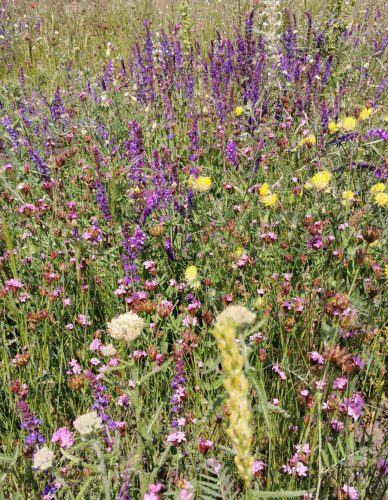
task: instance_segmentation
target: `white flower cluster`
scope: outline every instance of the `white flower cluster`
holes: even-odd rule
[[[118,352],[112,344],[108,344],[100,347],[100,351],[99,351],[102,356],[109,357],[113,356]]]
[[[144,326],[144,320],[135,313],[131,312],[127,312],[111,320],[107,325],[108,331],[112,338],[117,339],[122,339],[129,343],[136,339],[141,333]]]
[[[230,305],[223,311],[218,315],[216,319],[217,323],[227,321],[235,322],[236,326],[240,326],[246,324],[250,324],[254,322],[256,318],[256,315],[243,306],[237,305]]]
[[[75,429],[82,435],[86,435],[91,433],[94,431],[99,430],[102,426],[102,422],[100,417],[98,416],[96,411],[95,411],[79,416],[73,423]]]
[[[34,454],[33,459],[33,469],[37,470],[38,471],[44,471],[48,469],[52,466],[54,458],[54,453],[46,446],[44,446],[41,448]]]
[[[280,36],[279,34],[281,30],[283,22],[282,17],[283,5],[282,7],[283,1],[281,0],[266,0],[264,3],[264,8],[262,14],[264,21],[262,25],[263,29],[263,36],[268,44],[268,48],[270,52],[276,52],[276,43]]]

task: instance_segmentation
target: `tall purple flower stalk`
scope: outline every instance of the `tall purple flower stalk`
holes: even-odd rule
[[[17,403],[18,409],[21,415],[21,423],[20,427],[27,432],[27,434],[24,440],[24,444],[29,451],[33,451],[40,445],[46,442],[45,438],[41,433],[39,429],[41,424],[41,420],[34,416],[25,400],[20,398]]]
[[[125,275],[124,281],[126,285],[133,283],[137,283],[139,279],[137,272],[137,268],[136,261],[138,253],[141,251],[145,243],[146,235],[142,229],[138,226],[136,227],[132,236],[130,234],[129,229],[129,225],[126,223],[123,227],[123,241],[122,243],[124,251],[120,257]]]
[[[175,260],[175,256],[172,244],[171,238],[167,237],[164,245],[169,260],[173,261]]]
[[[232,139],[230,140],[229,140],[226,146],[226,155],[229,162],[233,167],[237,170],[239,166],[236,144],[234,140]]]
[[[106,387],[101,383],[97,376],[90,371],[85,369],[84,374],[85,378],[88,380],[91,386],[92,392],[94,398],[94,402],[91,409],[95,409],[100,417],[103,423],[107,425],[109,431],[114,431],[116,428],[117,422],[112,419],[110,415],[106,410],[109,402],[105,395],[106,391]]]
[[[61,118],[66,112],[61,96],[59,87],[57,87],[53,100],[50,106],[51,115],[53,120],[56,121],[60,120]]]
[[[128,174],[129,178],[135,186],[144,183],[144,148],[143,144],[142,127],[135,121],[129,122],[129,140],[125,142],[126,155],[131,163]]]
[[[175,375],[170,385],[174,392],[170,399],[171,406],[171,410],[174,416],[173,420],[171,422],[171,426],[176,427],[179,425],[176,419],[181,413],[183,408],[183,403],[187,395],[184,385],[185,383],[183,364],[183,349],[181,348],[175,352]]]
[[[92,145],[92,151],[93,155],[97,173],[97,179],[95,183],[96,193],[96,197],[99,208],[104,217],[108,222],[112,220],[112,217],[109,208],[109,202],[107,193],[105,185],[102,181],[101,164],[102,166],[103,161],[102,157],[97,145]]]

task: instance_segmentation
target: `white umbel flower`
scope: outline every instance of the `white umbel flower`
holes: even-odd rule
[[[117,339],[124,339],[127,343],[131,342],[137,338],[141,333],[144,326],[144,320],[135,313],[131,312],[127,312],[111,320],[107,325],[108,331],[112,338]]]
[[[96,411],[94,411],[89,413],[82,415],[76,419],[73,423],[75,429],[82,435],[86,435],[91,433],[94,431],[99,430],[102,426],[102,422],[100,417],[98,416]]]
[[[40,471],[44,471],[52,467],[53,462],[54,458],[54,453],[46,446],[41,447],[34,455],[33,460],[33,469]]]
[[[246,324],[250,324],[254,322],[256,318],[256,315],[243,306],[237,305],[230,305],[223,311],[217,316],[216,320],[219,324],[219,322],[229,321],[234,322],[236,326],[240,326]]]

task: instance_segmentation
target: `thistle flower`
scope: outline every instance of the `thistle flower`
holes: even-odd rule
[[[273,194],[270,194],[263,196],[260,197],[260,202],[266,207],[271,208],[276,206],[277,202],[277,197],[276,193],[271,193]]]
[[[330,134],[335,134],[340,129],[340,125],[334,122],[334,121],[330,121],[328,125],[328,130]]]
[[[342,193],[342,197],[341,204],[345,206],[346,206],[352,203],[355,199],[355,195],[353,191],[349,190],[347,191],[343,191]]]
[[[143,329],[144,325],[144,320],[135,313],[131,312],[127,312],[113,319],[108,323],[107,327],[108,331],[112,338],[117,339],[122,339],[129,343],[135,340],[141,333]]]
[[[332,175],[329,171],[325,170],[326,171],[319,172],[313,176],[310,180],[311,185],[318,191],[321,191],[326,189],[331,181]]]
[[[266,195],[271,194],[271,191],[269,186],[268,183],[264,183],[259,189],[259,192],[260,196],[268,196]]]
[[[185,271],[185,280],[190,283],[195,282],[197,278],[198,274],[198,272],[196,266],[192,265],[191,264]]]
[[[210,190],[212,186],[212,181],[210,177],[201,176],[197,177],[199,178],[193,179],[193,188],[201,192],[206,192]]]
[[[356,128],[357,124],[357,119],[354,117],[345,117],[340,124],[342,129],[348,132],[351,131],[352,131]]]
[[[383,207],[383,208],[388,207],[388,193],[381,192],[374,195],[374,201],[378,206]]]
[[[382,192],[385,191],[385,187],[384,183],[378,183],[376,184],[375,184],[370,188],[370,192],[373,194],[377,194]]]
[[[359,116],[359,120],[363,121],[369,119],[373,113],[373,108],[363,108],[360,113]]]
[[[252,431],[250,426],[251,414],[248,398],[249,385],[243,370],[244,364],[244,359],[235,340],[237,326],[253,322],[255,315],[243,306],[230,306],[218,316],[213,333],[220,351],[223,370],[225,374],[224,386],[229,395],[227,402],[229,413],[229,425],[227,433],[231,440],[235,453],[235,461],[238,471],[245,482],[249,482],[252,476],[252,467],[254,459],[250,451],[252,440]]]
[[[313,135],[311,134],[306,137],[303,138],[299,143],[300,146],[305,145],[306,145],[309,147],[315,146],[316,144],[316,137]]]

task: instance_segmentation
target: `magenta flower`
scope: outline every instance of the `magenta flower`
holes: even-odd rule
[[[353,500],[358,500],[359,498],[359,496],[357,490],[353,487],[347,485],[343,485],[341,489],[342,492],[346,494],[346,499]]]
[[[74,444],[73,436],[73,432],[71,431],[66,427],[62,427],[58,429],[57,429],[52,436],[51,441],[53,443],[57,443],[61,448],[68,449]]]
[[[285,372],[281,369],[279,364],[277,363],[272,367],[272,371],[276,373],[282,381],[286,380],[287,378]]]
[[[167,437],[166,444],[171,444],[175,446],[179,446],[181,444],[186,441],[186,436],[185,432],[181,431],[177,431],[177,432],[172,433]]]

